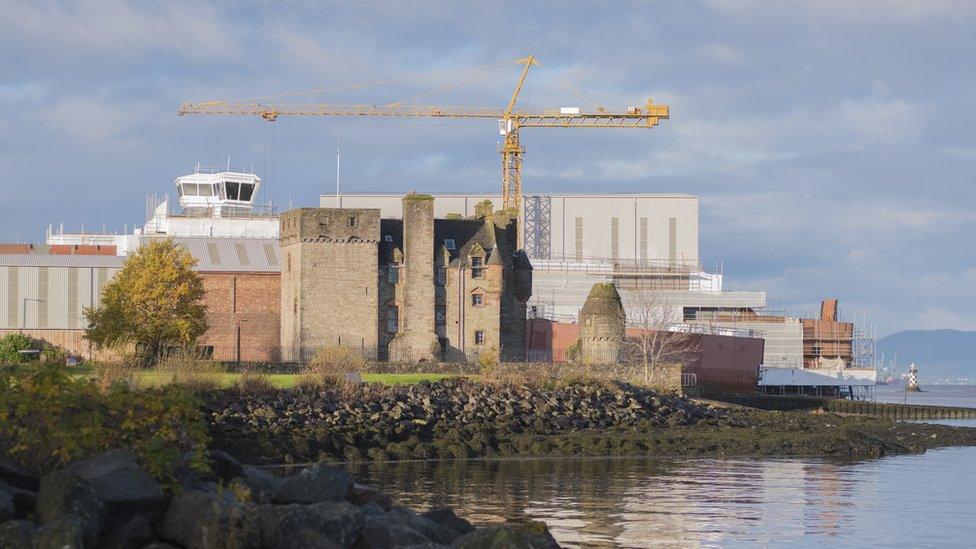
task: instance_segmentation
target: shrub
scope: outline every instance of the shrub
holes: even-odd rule
[[[575,364],[580,362],[581,354],[581,343],[578,339],[577,341],[566,349],[566,358],[568,362]]]
[[[495,380],[498,373],[499,359],[499,353],[497,349],[493,347],[488,347],[479,352],[477,359],[481,375],[486,382]]]
[[[179,386],[137,391],[123,384],[115,384],[106,392],[99,391],[94,381],[72,378],[56,366],[44,366],[30,372],[7,369],[0,374],[0,451],[32,472],[42,474],[60,467],[73,460],[80,459],[117,447],[131,448],[149,473],[171,487],[175,485],[174,470],[181,455],[191,451],[190,466],[198,470],[207,470],[207,447],[210,441],[199,398]]]
[[[331,381],[336,382],[346,381],[348,373],[362,374],[368,370],[368,363],[359,351],[343,346],[327,346],[318,350],[302,371],[303,376],[323,382]]]
[[[218,379],[219,365],[211,359],[207,357],[205,353],[195,348],[177,348],[159,360],[153,371],[162,376],[166,383],[183,386],[198,391],[214,390],[219,384]]]
[[[267,374],[244,371],[241,375],[239,380],[235,383],[233,389],[243,394],[258,394],[271,392],[276,389],[270,378]]]
[[[26,362],[30,359],[29,355],[22,353],[19,351],[29,350],[34,348],[30,338],[20,333],[10,333],[0,339],[0,364],[22,363]]]
[[[100,391],[105,392],[109,391],[114,385],[121,384],[132,388],[134,381],[134,376],[138,362],[138,358],[134,356],[127,356],[116,361],[98,362],[93,365],[93,369],[95,373],[95,381],[97,386]]]

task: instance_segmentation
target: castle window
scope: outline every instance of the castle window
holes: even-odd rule
[[[443,267],[440,267],[435,269],[435,285],[441,287],[446,284],[446,275],[447,269]]]
[[[398,306],[394,305],[389,305],[387,309],[387,331],[390,333],[394,333],[398,332],[399,317],[398,312]]]
[[[472,301],[472,306],[477,307],[482,307],[484,304],[484,295],[480,293],[476,293],[471,295]]]
[[[453,239],[445,239],[444,242],[444,246],[449,250],[454,250],[456,249],[455,244],[455,240]]]
[[[435,322],[437,326],[442,326],[446,325],[446,310],[444,306],[439,306],[435,308]]]
[[[356,216],[349,216],[347,219],[347,226],[351,228],[352,228],[356,227],[357,223],[357,221]]]
[[[471,259],[472,278],[484,278],[484,258],[479,256],[469,258]]]
[[[388,268],[388,282],[392,284],[397,284],[399,281],[399,263],[392,263]]]
[[[476,330],[474,333],[475,344],[480,345],[484,344],[485,339],[485,335],[483,330]]]

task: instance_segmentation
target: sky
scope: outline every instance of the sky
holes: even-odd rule
[[[903,329],[976,329],[976,264],[974,260],[976,144],[976,2],[941,0],[621,2],[131,2],[110,1],[62,2],[0,0],[0,241],[42,241],[47,224],[121,231],[144,222],[145,195],[170,191],[174,179],[202,165],[251,165],[267,184],[261,193],[281,206],[315,206],[321,192],[335,192],[335,140],[342,138],[342,185],[347,191],[496,191],[501,184],[495,121],[291,118],[271,124],[251,117],[178,117],[182,102],[254,98],[306,90],[343,89],[268,99],[264,102],[467,105],[501,107],[507,103],[520,67],[508,62],[532,53],[543,63],[531,71],[518,103],[527,110],[571,106],[623,109],[652,99],[671,106],[671,117],[652,130],[526,129],[523,185],[527,192],[675,192],[701,196],[701,261],[722,267],[728,289],[766,290],[771,308],[813,314],[824,297],[838,297],[846,318],[865,317],[881,336]]]

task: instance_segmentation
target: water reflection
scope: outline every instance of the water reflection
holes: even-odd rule
[[[976,462],[976,448],[960,448],[854,464],[817,461],[626,459],[614,459],[442,462],[422,462],[361,465],[354,475],[396,495],[402,503],[419,508],[450,506],[474,523],[544,520],[558,540],[568,547],[621,547],[763,545],[791,542],[855,545],[881,545],[931,541],[930,534],[943,540],[972,535],[966,527],[940,525],[937,518],[922,526],[913,523],[938,510],[947,491],[966,503],[967,515],[976,505],[971,464]],[[918,509],[927,496],[936,503]]]

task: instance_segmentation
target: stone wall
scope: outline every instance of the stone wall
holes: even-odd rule
[[[281,216],[281,239],[285,268],[282,276],[281,331],[282,360],[286,362],[301,361],[323,346],[340,345],[371,350],[377,349],[378,245],[380,230],[379,209],[366,209],[304,208],[287,212]]]

